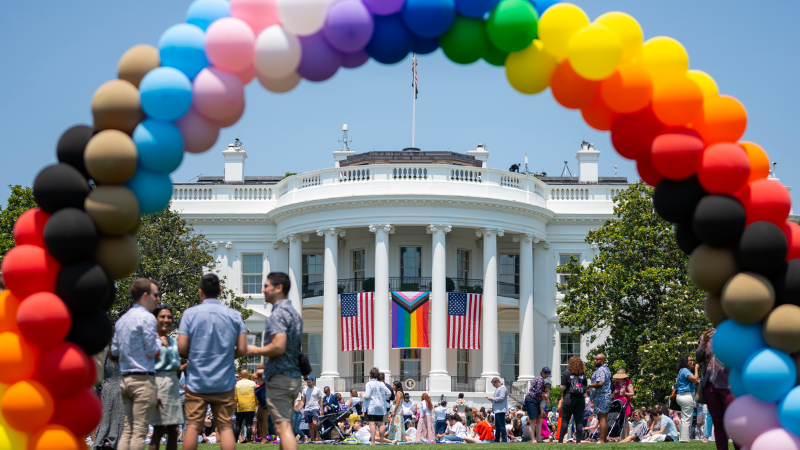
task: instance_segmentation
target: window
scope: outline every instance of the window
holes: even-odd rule
[[[353,278],[358,279],[365,279],[365,270],[366,266],[365,255],[365,250],[363,249],[352,251],[353,259]]]
[[[352,374],[354,383],[362,383],[366,382],[365,378],[364,355],[364,350],[356,350],[352,352]]]
[[[519,263],[520,259],[519,255],[507,255],[500,254],[500,267],[498,296],[509,296],[513,294],[519,295]]]
[[[421,349],[401,349],[401,355],[400,380],[407,388],[406,380],[411,379],[418,385],[421,380]],[[414,389],[409,389],[410,390],[416,390]]]
[[[257,369],[257,364],[262,362],[263,359],[262,356],[251,356],[247,358],[247,363],[246,368],[252,375]],[[262,344],[262,336],[259,332],[259,334],[248,333],[246,336],[248,345],[261,346]]]
[[[303,255],[302,259],[303,271],[302,279],[303,291],[304,296],[322,295],[323,288],[324,284],[323,279],[323,255]]]
[[[571,333],[560,333],[560,348],[561,360],[560,358],[561,374],[566,373],[568,369],[568,362],[571,357],[576,356],[580,358],[580,335]]]
[[[304,333],[303,336],[301,346],[301,351],[308,357],[312,370],[311,374],[316,378],[320,376],[321,372],[322,334],[320,333]]]
[[[410,278],[421,278],[421,247],[401,247],[401,276],[403,279]]]
[[[457,363],[457,383],[468,383],[469,371],[469,350],[465,349],[456,349]]]
[[[571,257],[573,256],[577,259],[577,263],[580,264],[581,260],[581,254],[559,254],[559,265],[567,265]],[[564,274],[558,273],[558,283],[567,283],[569,278],[569,274]],[[559,293],[564,294],[567,292],[564,290],[560,290]]]
[[[519,369],[518,365],[519,359],[519,333],[500,333],[500,377],[504,379],[506,384],[510,383],[517,380]]]
[[[469,272],[470,252],[467,250],[457,250],[457,278],[460,280],[465,280],[469,279]]]
[[[243,255],[242,264],[242,294],[256,294],[261,292],[261,287],[263,272],[263,258],[262,254],[251,254],[247,255]]]

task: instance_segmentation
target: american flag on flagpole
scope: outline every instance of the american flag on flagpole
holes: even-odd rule
[[[374,321],[374,292],[363,293],[341,294],[341,334],[342,338],[341,347],[342,351],[363,350],[373,349],[374,343],[373,329]]]
[[[480,349],[480,331],[482,311],[482,294],[448,293],[448,348],[465,349]]]
[[[417,60],[415,52],[412,56],[412,74],[413,72],[412,86],[415,90],[415,99],[417,98],[418,90],[417,68]]]

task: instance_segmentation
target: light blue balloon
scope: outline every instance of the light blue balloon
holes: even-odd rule
[[[738,369],[731,369],[729,373],[729,382],[731,393],[737,398],[748,394],[747,390],[744,386],[742,379],[741,371]]]
[[[211,23],[218,19],[230,16],[230,5],[229,1],[223,0],[196,0],[188,7],[186,18],[186,22],[196,26],[205,31]]]
[[[143,109],[147,116],[164,121],[173,121],[183,116],[190,108],[192,101],[192,84],[184,73],[172,67],[160,67],[150,71],[145,75],[140,83],[140,101]]]
[[[422,37],[431,38],[440,36],[446,32],[454,22],[456,14],[455,5],[455,0],[406,0],[401,13],[404,22],[412,33]]]
[[[486,13],[491,11],[497,4],[500,0],[455,0],[455,4],[457,12],[464,16],[474,18],[482,18]]]
[[[532,2],[534,6],[539,17],[546,11],[549,7],[561,2],[561,0],[533,0]]]
[[[794,361],[787,353],[771,348],[765,348],[754,353],[746,362],[742,371],[742,378],[743,384],[748,393],[765,402],[776,402],[782,399],[793,387],[797,378],[797,369]]]
[[[767,347],[767,345],[762,336],[762,327],[760,323],[752,324],[742,324],[730,319],[721,323],[717,328],[713,338],[712,344],[714,352],[718,360],[728,367],[741,369],[748,358],[758,350]]]
[[[800,386],[797,386],[788,393],[779,404],[778,411],[778,417],[781,424],[787,429],[797,435],[800,435]]]
[[[205,32],[198,26],[186,23],[181,23],[168,28],[161,36],[159,43],[159,51],[162,66],[177,68],[191,80],[195,78],[201,70],[209,65],[205,52]]]
[[[152,171],[169,173],[177,169],[183,159],[183,138],[181,132],[174,123],[161,121],[153,119],[146,119],[137,126],[133,133],[132,138],[138,150],[138,165]]]
[[[136,196],[139,202],[141,214],[154,214],[164,209],[169,205],[172,194],[172,183],[169,174],[161,172],[155,172],[139,167],[133,177],[125,184]]]

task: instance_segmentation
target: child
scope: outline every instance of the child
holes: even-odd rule
[[[546,423],[544,420],[545,415],[545,411],[549,403],[549,394],[552,384],[551,379],[545,379],[544,384],[544,391],[541,396],[541,399],[539,405],[539,409],[540,409],[535,428],[537,442],[543,442],[543,428],[542,426],[543,422]]]

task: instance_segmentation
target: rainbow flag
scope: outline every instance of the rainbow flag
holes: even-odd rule
[[[430,292],[391,292],[392,304],[392,348],[429,348],[429,306]]]

